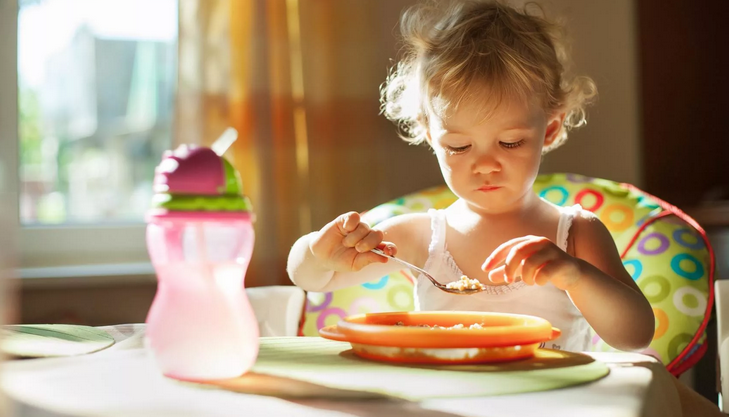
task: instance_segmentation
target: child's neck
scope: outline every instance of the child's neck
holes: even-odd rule
[[[474,206],[462,199],[458,200],[454,207],[464,219],[464,223],[479,224],[509,223],[514,222],[522,222],[532,217],[540,212],[543,207],[543,201],[534,193],[529,191],[519,200],[513,203],[511,206],[502,208],[498,210],[489,210]]]
[[[530,191],[518,204],[514,204],[509,210],[489,211],[471,207],[463,200],[459,200],[446,210],[447,229],[446,236],[448,250],[462,272],[470,277],[486,282],[488,278],[480,268],[481,263],[500,245],[512,239],[527,235],[545,236],[550,239],[555,239],[559,215],[558,209],[550,204],[540,199],[537,195]]]
[[[547,223],[554,219],[554,209],[547,203],[541,200],[536,194],[529,192],[519,203],[507,210],[492,211],[482,210],[469,206],[467,202],[460,200],[448,209],[452,215],[448,216],[448,225],[459,233],[465,236],[473,234],[478,235],[484,231],[490,234],[503,235],[505,239],[512,233],[522,234],[538,225]]]

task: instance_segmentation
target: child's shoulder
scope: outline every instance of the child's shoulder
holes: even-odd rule
[[[580,210],[579,214],[574,218],[572,230],[569,234],[574,235],[574,256],[583,260],[602,271],[639,291],[633,280],[624,267],[617,247],[614,239],[606,227],[599,218],[592,213],[586,210]]]
[[[584,209],[577,205],[571,207],[574,211],[574,215],[573,224],[576,224],[584,228],[604,228],[607,230],[604,225],[596,215],[592,212]]]
[[[576,211],[570,230],[570,235],[577,251],[579,253],[581,248],[598,248],[615,247],[614,239],[606,227],[595,214],[587,210],[581,209]]]
[[[427,213],[409,213],[396,216],[377,224],[374,228],[383,231],[385,235],[383,240],[393,242],[398,248],[398,257],[417,265],[423,265],[427,256],[427,249],[431,239],[431,216]]]
[[[408,232],[417,232],[424,228],[430,229],[431,216],[427,213],[406,213],[389,218],[376,225],[375,228],[385,231],[401,230]]]

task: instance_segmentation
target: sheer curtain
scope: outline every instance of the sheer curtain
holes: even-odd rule
[[[415,1],[387,0],[246,0],[180,0],[179,61],[179,89],[177,101],[176,142],[210,144],[230,125],[238,130],[239,138],[226,155],[241,173],[246,193],[251,197],[257,214],[256,244],[246,286],[286,284],[285,264],[289,249],[299,236],[321,227],[337,215],[350,210],[363,211],[389,199],[442,182],[436,163],[428,149],[408,147],[397,137],[394,127],[379,114],[379,89],[396,54],[396,25],[400,10]]]

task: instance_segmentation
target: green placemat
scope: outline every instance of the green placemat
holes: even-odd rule
[[[395,365],[361,359],[353,354],[349,343],[332,341],[316,337],[283,337],[279,338],[262,338],[258,359],[252,370],[252,374],[261,374],[302,381],[334,389],[375,393],[416,401],[431,398],[468,397],[512,394],[547,390],[566,387],[596,380],[607,375],[609,371],[606,365],[586,355],[553,350],[539,350],[537,356],[531,359],[498,364],[434,366]],[[222,388],[245,392],[238,380],[245,380],[246,375],[236,379],[209,383]]]
[[[106,348],[114,344],[115,340],[104,331],[93,327],[73,325],[51,324],[40,324],[38,325],[15,325],[3,326],[0,330],[0,349],[8,355],[20,357],[51,357],[80,355],[95,352]]]

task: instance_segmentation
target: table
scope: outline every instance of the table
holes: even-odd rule
[[[2,366],[2,386],[11,398],[34,407],[70,415],[118,416],[318,416],[327,417],[364,416],[414,416],[437,417],[466,416],[524,416],[528,415],[585,416],[667,417],[680,415],[680,406],[670,375],[661,364],[648,356],[630,353],[588,353],[608,365],[611,371],[607,377],[588,384],[545,392],[473,398],[430,399],[418,402],[399,400],[353,400],[303,399],[295,400],[238,393],[177,383],[160,376],[143,345],[144,329],[143,323],[102,327],[116,339],[116,344],[105,350],[84,356],[10,361]]]

